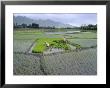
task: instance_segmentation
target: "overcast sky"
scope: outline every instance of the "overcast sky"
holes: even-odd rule
[[[97,14],[95,13],[83,13],[77,14],[73,13],[69,14],[63,14],[65,13],[61,14],[57,13],[59,14],[44,14],[46,13],[38,14],[26,14],[28,13],[24,14],[18,13],[20,14],[14,14],[14,16],[25,16],[32,19],[35,19],[39,20],[37,19],[47,20],[48,19],[59,22],[73,25],[74,26],[81,26],[83,24],[97,24]]]

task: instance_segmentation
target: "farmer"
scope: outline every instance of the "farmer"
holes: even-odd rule
[[[46,46],[49,47],[49,43],[45,41]]]
[[[68,42],[64,36],[63,39],[66,44]]]
[[[52,50],[52,46],[47,42],[45,40],[45,43],[49,50],[51,51]],[[49,48],[50,48],[51,49],[49,49]]]

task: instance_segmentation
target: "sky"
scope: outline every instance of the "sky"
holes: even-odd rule
[[[21,13],[17,13],[19,14],[14,14],[14,16],[23,16],[36,20],[42,19],[43,20],[48,20],[49,19],[54,21],[63,23],[68,24],[75,26],[81,26],[83,24],[97,24],[97,14],[95,13],[77,13],[79,14],[73,13],[68,13],[70,14],[66,13],[61,13],[63,14],[59,13],[55,13],[49,14],[51,13],[47,14],[49,13],[33,13],[29,14],[27,13],[23,14]]]

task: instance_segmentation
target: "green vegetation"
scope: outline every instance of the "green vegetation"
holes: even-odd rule
[[[55,48],[62,48],[66,50],[70,49],[69,48],[69,47],[63,39],[59,38],[38,38],[40,39],[36,40],[36,44],[32,50],[33,53],[44,53],[42,52],[46,50],[46,49],[50,47]],[[46,43],[49,44],[47,47]]]

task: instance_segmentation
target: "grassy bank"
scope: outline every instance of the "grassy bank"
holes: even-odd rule
[[[61,38],[38,38],[40,39],[36,40],[36,45],[33,47],[32,52],[35,53],[43,53],[46,49],[50,47],[55,48],[61,48],[66,50],[70,48],[69,47],[65,41]],[[49,45],[48,47],[46,44],[46,43]]]

